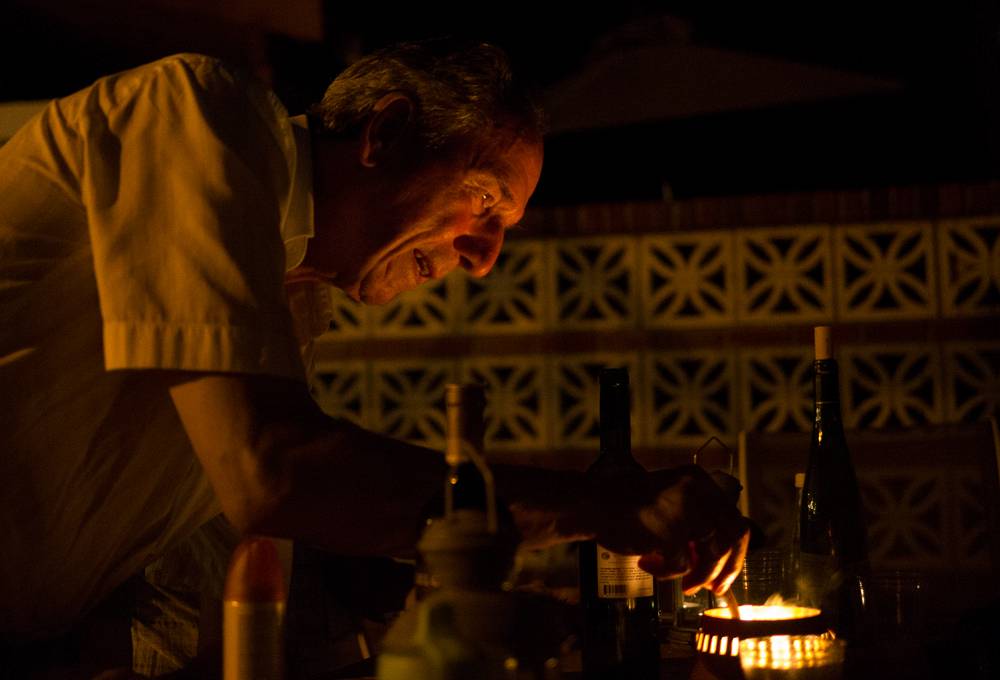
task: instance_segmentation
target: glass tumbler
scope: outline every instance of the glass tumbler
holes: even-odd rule
[[[764,548],[747,553],[742,570],[731,586],[740,604],[762,605],[775,603],[767,601],[774,595],[780,596],[786,582],[787,550]]]

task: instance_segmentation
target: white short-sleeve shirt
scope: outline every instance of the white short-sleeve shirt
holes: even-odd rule
[[[272,94],[208,57],[179,55],[103,79],[71,96],[52,102],[0,149],[0,544],[0,638],[21,638],[56,633],[153,558],[220,511],[168,395],[149,372],[154,369],[255,373],[305,380],[283,284],[285,266],[297,264],[311,233],[311,180],[307,133],[290,118]]]

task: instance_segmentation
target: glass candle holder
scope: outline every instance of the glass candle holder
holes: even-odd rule
[[[741,640],[739,646],[740,664],[746,680],[838,680],[842,679],[845,647],[845,641],[820,635],[775,635],[764,637],[754,637]]]

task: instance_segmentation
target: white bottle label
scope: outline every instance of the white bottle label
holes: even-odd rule
[[[610,599],[648,597],[654,595],[654,577],[638,566],[640,555],[623,555],[613,552],[598,544],[597,549],[597,594],[599,598]]]

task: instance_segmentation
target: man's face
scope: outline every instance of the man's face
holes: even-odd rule
[[[368,304],[384,304],[427,281],[441,278],[459,266],[474,276],[484,276],[490,271],[498,256],[506,230],[521,219],[539,178],[542,161],[542,149],[539,143],[519,141],[488,153],[470,169],[466,163],[433,160],[403,174],[390,172],[367,192],[367,200],[359,196],[364,206],[359,212],[360,229],[350,237],[351,243],[339,243],[337,274],[332,282],[356,300]]]

